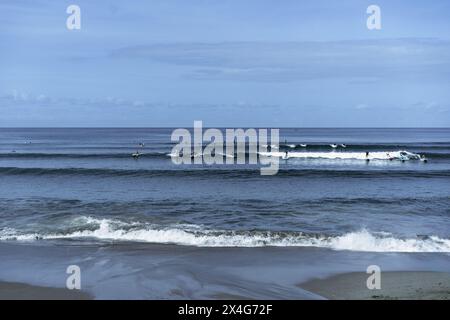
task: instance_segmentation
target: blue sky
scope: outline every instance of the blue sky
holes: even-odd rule
[[[205,126],[336,127],[448,127],[450,123],[450,1],[391,0],[387,1],[214,0],[98,1],[0,0],[0,126],[122,126],[158,127],[165,126],[191,126],[194,120],[203,120]],[[66,7],[75,3],[81,7],[81,30],[69,31],[66,27]],[[366,9],[371,3],[381,7],[382,30],[366,29]]]

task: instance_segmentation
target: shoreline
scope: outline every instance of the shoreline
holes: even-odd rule
[[[342,273],[324,278],[316,278],[297,285],[301,288],[331,300],[435,300],[450,300],[450,273],[444,272],[422,271],[388,271],[386,272],[381,272],[381,289],[375,289],[371,290],[366,287],[366,280],[371,275],[363,272],[356,272]]]
[[[63,288],[58,288],[39,286],[15,282],[0,281],[0,300],[91,300],[95,298],[84,291],[75,290],[71,290]]]
[[[356,272],[342,273],[324,278],[317,278],[298,284],[299,288],[306,290],[320,297],[331,300],[445,300],[450,300],[450,273],[429,271],[390,271],[381,273],[381,289],[368,290],[366,286],[366,280],[370,275],[363,272]],[[85,291],[70,290],[62,288],[39,286],[16,282],[0,281],[0,300],[91,300],[96,298]],[[243,298],[238,296],[222,295],[219,294],[211,299],[220,299],[233,300]]]
[[[433,293],[439,299],[447,298],[445,289],[450,291],[450,276],[448,269],[450,258],[449,254],[427,253],[383,253],[336,251],[328,249],[287,247],[235,248],[206,248],[140,244],[90,244],[80,245],[76,242],[27,244],[0,243],[0,299],[123,299],[154,300],[165,299],[174,300],[257,299],[292,300],[333,298],[324,291],[308,285],[311,279],[327,279],[337,274],[343,275],[359,271],[361,285],[364,289],[368,275],[364,272],[369,265],[378,265],[382,271],[382,288],[389,284],[389,273],[421,274],[423,285],[415,286],[428,292],[437,278],[444,284],[444,292]],[[64,289],[68,275],[66,271],[69,265],[80,266],[83,292]],[[354,295],[358,288],[354,286],[338,291],[339,299],[362,298]],[[422,275],[425,271],[433,276]],[[345,293],[352,290],[353,294]]]

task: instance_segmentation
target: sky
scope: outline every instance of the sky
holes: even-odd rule
[[[450,1],[392,0],[328,0],[141,0],[116,1],[96,0],[0,0],[0,127],[191,127],[194,120],[201,120],[206,127],[450,127]],[[66,27],[67,7],[73,3],[81,8],[81,30],[70,30]],[[381,10],[381,30],[369,30],[366,25],[368,5],[377,4]]]

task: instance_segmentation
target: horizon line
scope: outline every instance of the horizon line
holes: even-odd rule
[[[268,128],[271,129],[450,129],[450,127],[396,127],[392,126],[384,127],[323,127],[319,126],[315,127],[282,127],[260,126],[251,127],[239,126],[205,126],[204,129],[215,128],[219,129],[236,128],[244,128],[251,129],[249,128],[260,129]],[[24,126],[12,126],[10,127],[0,127],[0,129],[162,129],[185,128],[195,128],[192,126],[166,126],[156,127],[150,126],[151,127],[128,126],[116,126],[118,127],[110,126],[89,126],[85,127],[81,126],[53,127],[47,126],[32,127]]]

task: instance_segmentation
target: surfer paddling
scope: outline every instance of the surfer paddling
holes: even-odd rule
[[[426,157],[424,156],[426,155],[420,155],[419,158],[419,160],[425,163],[429,162],[428,161]]]
[[[139,158],[141,154],[140,155],[139,151],[136,151],[136,152],[132,154],[132,156],[134,159],[138,159]]]

